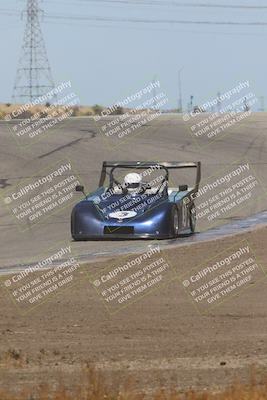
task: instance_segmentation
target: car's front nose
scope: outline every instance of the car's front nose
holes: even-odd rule
[[[102,214],[93,203],[84,201],[75,206],[72,212],[71,224],[72,236],[75,240],[96,239],[110,239],[115,238],[120,239],[149,238],[153,239],[158,238],[166,238],[170,237],[168,220],[168,216],[166,213],[166,206],[160,206],[130,218],[113,218]]]

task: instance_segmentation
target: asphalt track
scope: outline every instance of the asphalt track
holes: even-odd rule
[[[180,115],[165,114],[136,131],[133,135],[123,140],[113,137],[105,138],[92,118],[71,118],[57,125],[29,146],[21,146],[15,141],[10,129],[13,122],[0,122],[0,194],[4,197],[6,191],[16,187],[24,178],[43,176],[38,172],[66,157],[72,162],[83,181],[88,192],[97,188],[102,160],[157,160],[202,161],[202,178],[213,175],[217,171],[240,162],[250,162],[266,193],[267,181],[267,115],[263,113],[255,113],[227,129],[224,134],[213,140],[203,138],[197,143],[190,133],[189,124],[185,123]],[[71,205],[50,216],[46,220],[22,233],[2,200],[0,206],[0,240],[1,244],[0,267],[5,267],[26,264],[31,258],[38,259],[48,249],[58,242],[70,242],[70,219]],[[77,255],[86,259],[92,257],[135,251],[144,241],[90,241],[73,243]],[[253,199],[252,205],[243,208],[230,218],[226,218],[220,222],[227,225],[227,234],[235,233],[247,226],[262,222],[260,216],[237,225],[237,220],[245,218],[266,210],[266,195]],[[181,238],[174,241],[162,241],[161,245],[186,244],[190,241],[209,240],[216,235],[221,235],[224,230],[216,230],[206,235],[200,234],[191,239]],[[80,196],[76,194],[78,200]]]

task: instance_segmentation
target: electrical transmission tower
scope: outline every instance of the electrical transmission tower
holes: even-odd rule
[[[43,95],[55,87],[47,55],[45,44],[42,33],[40,23],[40,18],[42,11],[39,6],[39,0],[27,0],[27,9],[23,13],[27,18],[23,41],[21,56],[19,61],[12,98],[14,102],[21,103],[30,102]]]

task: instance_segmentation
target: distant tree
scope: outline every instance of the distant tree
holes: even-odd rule
[[[103,107],[97,104],[95,104],[92,108],[95,115],[100,115],[103,110]]]

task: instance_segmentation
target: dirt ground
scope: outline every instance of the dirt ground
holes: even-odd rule
[[[267,260],[265,245],[267,241],[267,226],[239,235],[205,243],[200,243],[164,251],[173,269],[174,279],[169,280],[133,303],[128,304],[113,314],[109,313],[87,275],[87,272],[100,274],[116,262],[116,260],[107,260],[97,264],[87,264],[79,272],[79,277],[74,286],[53,296],[46,302],[22,316],[1,284],[0,302],[1,306],[0,331],[0,383],[2,388],[21,387],[26,383],[33,386],[41,382],[54,382],[60,378],[70,386],[79,381],[80,371],[86,363],[100,369],[114,384],[124,382],[130,377],[134,380],[136,387],[149,391],[158,386],[174,386],[182,390],[186,388],[216,388],[224,386],[234,380],[246,381],[251,374],[252,368],[256,368],[258,380],[267,373],[267,281],[264,274],[266,270]],[[245,239],[253,251],[258,263],[263,267],[263,275],[254,279],[247,285],[245,290],[239,290],[235,296],[226,296],[223,303],[212,308],[206,307],[203,313],[199,311],[182,285],[180,277],[210,259],[240,244]]]

